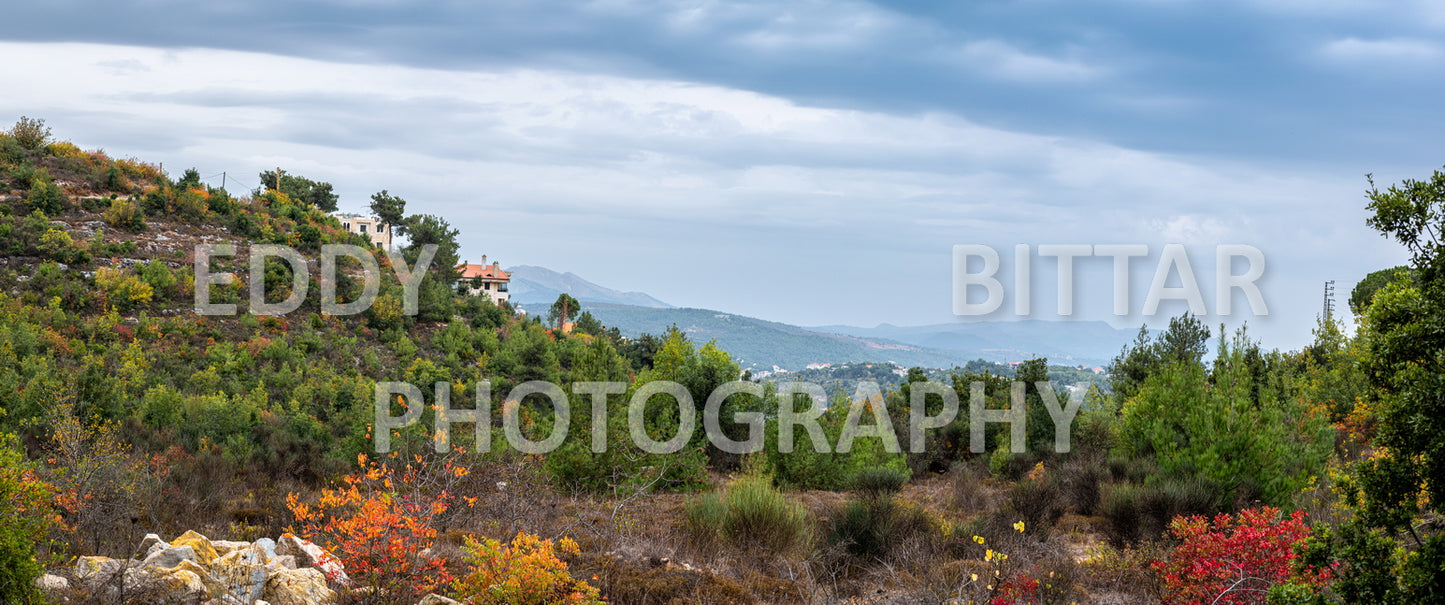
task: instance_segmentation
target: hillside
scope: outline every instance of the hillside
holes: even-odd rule
[[[0,135],[0,393],[0,521],[0,603],[34,603],[37,578],[53,602],[124,604],[234,602],[436,604],[436,593],[476,603],[528,581],[578,604],[994,602],[1013,585],[1060,602],[1154,603],[1159,580],[1150,562],[1179,556],[1165,534],[1179,516],[1234,512],[1241,501],[1322,510],[1338,504],[1317,487],[1343,428],[1373,425],[1359,373],[1368,349],[1326,329],[1311,355],[1264,350],[1242,336],[1218,347],[1221,363],[1204,363],[1209,329],[1188,316],[1125,352],[1126,372],[1106,378],[1033,360],[1006,366],[984,361],[898,380],[902,366],[950,367],[980,352],[1001,355],[1051,351],[1125,336],[1091,324],[983,324],[975,333],[946,327],[813,330],[714,311],[588,302],[596,319],[567,334],[454,286],[459,236],[446,220],[389,197],[411,241],[394,255],[375,248],[331,216],[331,184],[276,173],[278,188],[239,196],[203,184],[194,169],[175,179],[152,165],[45,140]],[[738,378],[763,363],[794,366],[829,360],[836,367],[800,375],[839,386],[881,378],[880,406],[852,405],[848,391],[825,395],[809,428],[784,424],[798,397]],[[1105,379],[1112,386],[1056,428],[1049,383],[1078,390]],[[218,315],[201,314],[196,285],[208,273],[234,276],[211,284],[210,302],[237,305]],[[319,271],[328,244],[349,244],[358,256],[332,276]],[[364,302],[365,310],[343,315],[322,304],[323,284],[343,303]],[[259,243],[289,247],[299,264],[254,256]],[[397,271],[418,262],[424,245],[435,245],[436,263],[403,280]],[[974,415],[1007,408],[1025,415],[1011,427]],[[911,434],[915,400],[937,426]],[[722,427],[705,434],[708,401],[719,403]],[[952,417],[928,409],[949,400],[970,402]],[[654,400],[637,394],[658,386],[685,389]],[[272,312],[257,305],[281,303],[295,293],[296,308]],[[207,243],[235,247],[197,262]],[[1294,543],[1281,542],[1270,557],[1283,562]],[[856,435],[865,406],[878,418]],[[733,449],[754,432],[757,450]],[[1340,450],[1363,453],[1368,435]],[[814,446],[783,447],[789,433]],[[910,448],[889,447],[889,430]],[[551,387],[523,397],[514,388]],[[1239,406],[1264,412],[1241,420]]]

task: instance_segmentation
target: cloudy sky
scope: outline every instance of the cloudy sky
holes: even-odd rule
[[[363,210],[371,193],[384,188],[409,200],[409,210],[443,215],[463,231],[463,256],[570,271],[611,288],[644,291],[676,305],[705,307],[801,325],[951,322],[952,245],[987,244],[1005,253],[1002,276],[1011,296],[1014,245],[1146,243],[1152,255],[1133,261],[1131,316],[1113,317],[1110,258],[1079,260],[1075,318],[1158,325],[1184,305],[1161,306],[1159,318],[1138,312],[1164,243],[1184,243],[1213,313],[1215,245],[1242,243],[1264,251],[1267,318],[1236,312],[1269,346],[1297,347],[1308,341],[1327,279],[1345,293],[1365,272],[1405,261],[1405,254],[1364,225],[1365,173],[1384,183],[1425,176],[1444,162],[1445,6],[1433,1],[1321,0],[1037,0],[958,2],[573,2],[215,1],[206,3],[57,1],[12,4],[0,22],[0,123],[25,115],[45,118],[59,136],[90,148],[162,163],[173,176],[192,165],[206,176],[226,171],[232,191],[254,188],[257,172],[273,167],[336,184],[344,209]],[[1054,260],[1034,258],[1034,317],[1055,320]]]

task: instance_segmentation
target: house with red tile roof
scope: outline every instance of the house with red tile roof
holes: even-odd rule
[[[484,254],[481,264],[471,264],[463,262],[458,268],[460,276],[457,284],[466,288],[471,294],[476,295],[484,293],[488,295],[494,303],[499,304],[509,299],[508,286],[510,279],[510,274],[502,270],[498,261],[487,265],[487,258]]]

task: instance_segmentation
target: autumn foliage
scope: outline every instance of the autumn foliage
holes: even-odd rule
[[[411,465],[398,470],[363,455],[358,456],[362,471],[343,478],[343,485],[335,489],[324,489],[314,504],[303,503],[295,494],[288,495],[288,507],[296,517],[295,533],[320,545],[343,566],[350,579],[400,599],[414,601],[420,596],[445,589],[453,580],[442,559],[427,556],[422,552],[433,545],[438,532],[431,522],[447,510],[454,498],[444,490],[434,495],[408,490],[415,482],[416,467]],[[448,467],[458,476],[467,473],[464,467]]]
[[[1161,575],[1165,586],[1165,603],[1175,605],[1239,605],[1264,603],[1270,586],[1292,584],[1318,588],[1327,584],[1331,577],[1331,570],[1307,569],[1300,571],[1295,568],[1295,546],[1310,536],[1301,511],[1282,518],[1279,509],[1264,507],[1242,511],[1236,516],[1221,514],[1210,520],[1202,516],[1176,517],[1171,526],[1171,533],[1182,542],[1166,561],[1157,561],[1152,564]]]
[[[579,546],[569,538],[562,538],[555,543],[530,534],[518,533],[509,546],[491,538],[478,542],[469,539],[467,544],[468,562],[472,569],[457,585],[458,596],[472,605],[549,605],[602,603],[598,589],[569,575],[567,563],[558,558],[558,554],[578,554]]]

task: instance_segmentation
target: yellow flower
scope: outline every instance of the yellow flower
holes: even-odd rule
[[[994,552],[990,549],[986,549],[985,561],[992,561],[994,557]]]
[[[971,574],[971,580],[972,582],[976,582],[978,581],[978,577],[976,573],[972,573],[974,574]]]
[[[973,540],[977,543],[981,545],[985,543],[985,539],[983,537],[975,535],[974,537],[973,535]]]
[[[1025,524],[1022,520],[1017,522],[1012,525],[1014,529],[1021,533],[1025,531]]]

